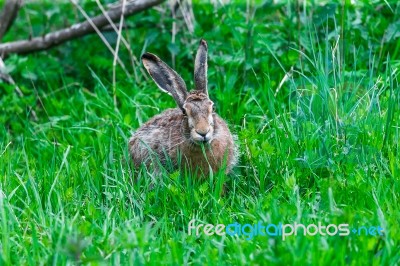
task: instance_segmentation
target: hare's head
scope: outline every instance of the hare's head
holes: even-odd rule
[[[214,131],[213,102],[208,98],[207,83],[207,41],[201,40],[196,56],[194,73],[195,85],[195,90],[188,92],[184,81],[178,74],[165,63],[155,55],[150,53],[146,53],[142,55],[142,61],[148,72],[161,90],[173,96],[180,109],[187,118],[190,132],[190,140],[198,144],[203,143],[209,143],[212,139]]]

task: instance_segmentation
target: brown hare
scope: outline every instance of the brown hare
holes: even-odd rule
[[[198,171],[204,175],[208,175],[210,170],[215,172],[226,166],[225,172],[229,173],[235,164],[237,159],[234,139],[223,119],[218,116],[213,110],[213,102],[208,98],[207,83],[207,44],[205,40],[201,40],[195,59],[194,79],[195,89],[189,92],[183,79],[172,69],[155,55],[150,53],[142,54],[142,61],[147,71],[161,90],[171,95],[176,101],[178,108],[167,110],[160,114],[155,116],[137,130],[129,140],[129,151],[136,168],[143,163],[147,166],[153,165],[157,171],[158,167],[155,158],[164,165],[167,161],[172,162],[173,168],[186,167],[194,171]]]

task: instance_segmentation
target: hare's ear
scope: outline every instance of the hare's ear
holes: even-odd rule
[[[200,42],[197,52],[195,60],[194,79],[195,77],[195,89],[201,91],[207,95],[208,95],[207,86],[207,54],[208,50],[207,43],[203,38]]]
[[[182,78],[178,74],[159,58],[155,55],[150,53],[146,53],[141,56],[144,66],[155,82],[161,90],[173,96],[176,102],[182,111],[184,112],[183,105],[187,97],[187,92],[186,85]]]

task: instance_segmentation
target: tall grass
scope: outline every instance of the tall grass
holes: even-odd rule
[[[396,265],[400,262],[399,211],[399,98],[398,63],[387,47],[399,47],[394,41],[369,51],[349,39],[343,40],[338,22],[343,11],[320,10],[322,6],[307,4],[300,8],[290,4],[257,5],[248,0],[247,6],[231,4],[197,5],[193,9],[199,24],[193,36],[179,28],[176,46],[165,49],[167,30],[155,34],[146,29],[137,29],[137,43],[131,49],[138,54],[144,48],[139,44],[148,43],[145,49],[157,53],[167,61],[175,50],[176,69],[190,85],[192,61],[198,35],[209,40],[210,51],[209,76],[210,96],[217,104],[217,112],[229,122],[231,130],[238,135],[241,156],[233,175],[215,173],[204,181],[193,179],[190,172],[163,172],[159,179],[146,169],[133,169],[127,147],[127,141],[132,131],[151,117],[174,104],[172,100],[157,89],[151,81],[126,79],[122,69],[105,69],[101,64],[105,61],[112,65],[113,58],[100,49],[98,60],[74,70],[52,71],[40,70],[41,63],[53,66],[53,53],[44,61],[46,54],[12,57],[6,63],[16,65],[15,77],[19,78],[26,98],[13,97],[9,92],[1,98],[4,127],[0,127],[0,200],[1,264],[138,264],[248,264],[379,265]],[[234,223],[263,223],[348,224],[352,227],[381,225],[385,231],[384,236],[293,236],[286,238],[257,236],[250,240],[243,236],[188,236],[188,222],[196,218],[196,223],[227,224]],[[173,23],[155,10],[138,17],[138,21]],[[84,52],[71,52],[82,44],[77,42],[60,49],[85,58]],[[361,4],[355,7],[346,5],[347,18],[341,26],[353,15],[354,8],[368,14]],[[24,83],[23,74],[27,71],[36,71],[37,79]],[[33,120],[26,106],[34,106],[39,117],[38,122]],[[221,24],[211,25],[215,13],[223,20]],[[94,36],[81,41],[88,45],[96,41]],[[113,71],[118,89],[113,92]],[[387,52],[387,57],[380,57],[380,50]],[[300,17],[299,25],[292,21]],[[319,18],[310,14],[321,13]]]

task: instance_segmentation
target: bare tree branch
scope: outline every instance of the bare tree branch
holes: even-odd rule
[[[22,4],[22,0],[7,0],[4,5],[4,7],[0,16],[0,42],[11,26],[17,16],[19,9]]]
[[[75,39],[94,32],[95,30],[91,24],[92,22],[97,28],[101,28],[109,24],[109,23],[104,13],[95,17],[91,18],[91,22],[87,21],[75,24],[70,27],[47,34],[41,37],[37,37],[27,40],[5,43],[0,45],[0,55],[4,56],[11,53],[27,53],[47,49],[73,39]],[[128,16],[132,15],[156,5],[164,1],[165,0],[131,0],[126,2],[124,16]],[[120,4],[110,8],[106,13],[109,18],[113,21],[119,20],[122,14],[122,5]]]

